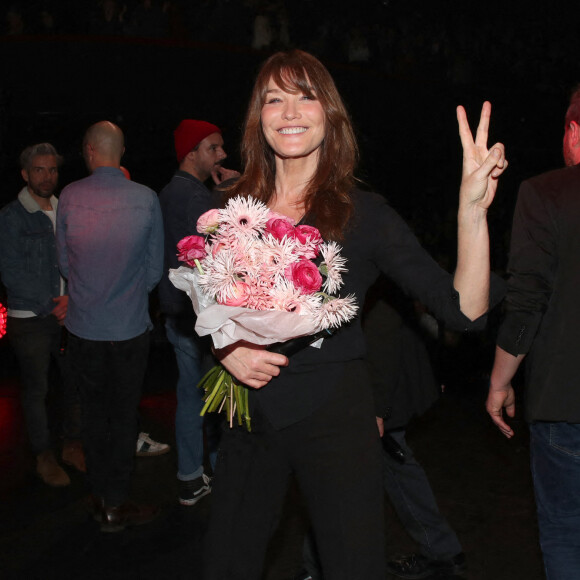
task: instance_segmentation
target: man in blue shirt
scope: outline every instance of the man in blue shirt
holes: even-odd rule
[[[63,460],[84,472],[84,459],[80,442],[80,414],[74,383],[65,353],[61,351],[63,325],[67,312],[68,297],[65,293],[65,284],[58,271],[54,228],[58,201],[54,194],[58,181],[58,168],[62,160],[51,143],[41,143],[25,148],[20,157],[21,175],[26,183],[15,200],[0,211],[0,274],[7,293],[9,339],[21,368],[21,399],[29,441],[37,460],[37,472],[44,482],[52,486],[67,486],[70,482],[69,476],[58,463],[52,449],[46,400],[49,389],[49,373],[52,359],[58,364],[62,379],[63,433],[65,440],[63,448]]]
[[[204,418],[199,415],[203,405],[203,391],[197,387],[201,376],[201,361],[204,350],[204,344],[194,331],[195,317],[191,301],[184,292],[174,287],[167,276],[169,269],[182,265],[177,259],[177,244],[182,238],[197,233],[196,226],[198,218],[205,212],[216,206],[216,201],[208,188],[204,184],[211,176],[217,185],[224,180],[239,176],[237,172],[223,168],[221,164],[226,157],[221,131],[217,126],[205,121],[186,119],[181,121],[174,133],[175,148],[179,169],[160,193],[160,199],[164,223],[165,247],[165,273],[159,287],[160,306],[166,320],[165,325],[168,339],[172,344],[175,352],[179,374],[177,385],[176,438],[178,461],[179,502],[190,507],[210,492],[210,481],[203,468],[204,446]],[[211,460],[215,459],[217,435],[209,431],[207,439]]]
[[[147,296],[158,282],[163,272],[163,227],[158,198],[151,189],[126,179],[119,166],[124,150],[124,136],[119,127],[106,120],[89,127],[83,142],[83,154],[90,176],[69,185],[62,191],[57,219],[57,249],[59,266],[69,285],[69,305],[66,326],[70,333],[70,353],[78,373],[82,413],[83,437],[94,514],[103,531],[116,531],[149,521],[156,515],[156,508],[137,505],[127,500],[138,428],[138,407],[148,357],[150,321]]]

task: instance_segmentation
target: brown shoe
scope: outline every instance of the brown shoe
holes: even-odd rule
[[[112,507],[104,506],[102,510],[101,532],[116,532],[121,531],[127,527],[140,525],[148,523],[154,519],[159,515],[159,508],[155,506],[142,505],[138,505],[132,502],[126,502],[120,506]]]
[[[68,441],[64,443],[62,453],[62,461],[66,464],[72,466],[82,473],[86,473],[85,457],[81,441]]]
[[[37,456],[37,473],[46,484],[55,487],[62,487],[70,484],[70,479],[68,475],[58,463],[52,450],[46,450]]]

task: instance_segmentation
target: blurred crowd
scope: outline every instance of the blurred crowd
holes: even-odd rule
[[[298,47],[337,61],[370,67],[397,78],[443,78],[456,83],[503,79],[565,83],[576,71],[576,56],[580,41],[574,27],[576,7],[554,10],[544,2],[533,6],[518,0],[505,5],[493,0],[486,4],[486,10],[475,11],[457,0],[445,2],[426,2],[419,0],[363,0],[342,5],[326,0],[211,0],[80,0],[74,3],[55,0],[39,0],[27,3],[16,0],[4,11],[2,27],[4,35],[75,35],[124,36],[173,41],[222,43],[258,50]]]

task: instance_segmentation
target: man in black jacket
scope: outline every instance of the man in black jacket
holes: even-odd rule
[[[167,336],[175,351],[179,374],[177,386],[176,437],[178,460],[179,500],[182,505],[193,505],[211,491],[210,481],[203,468],[203,417],[199,416],[203,403],[203,391],[197,387],[201,374],[201,360],[206,347],[194,330],[195,316],[191,302],[187,295],[173,286],[168,277],[168,270],[183,265],[177,261],[177,243],[184,237],[197,234],[196,224],[199,216],[218,205],[212,193],[204,184],[211,176],[216,184],[239,175],[236,171],[223,168],[221,164],[226,157],[221,130],[216,126],[205,121],[187,119],[182,121],[174,132],[175,148],[179,169],[160,193],[160,200],[164,223],[164,275],[159,286],[159,296],[161,309],[164,314]],[[210,457],[216,452],[209,437]]]
[[[580,382],[577,365],[580,342],[580,303],[578,299],[580,283],[580,115],[580,86],[573,93],[566,115],[563,150],[566,168],[548,172],[523,182],[520,188],[514,216],[510,253],[508,290],[505,302],[506,315],[499,332],[486,409],[503,434],[510,439],[514,432],[501,415],[504,407],[509,418],[515,415],[515,397],[511,382],[522,361],[526,358],[526,418],[530,425],[531,464],[537,505],[540,540],[547,576],[563,580],[580,578],[580,461]]]

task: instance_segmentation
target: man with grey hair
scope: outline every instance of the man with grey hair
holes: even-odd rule
[[[572,94],[564,122],[563,155],[566,167],[548,172],[521,183],[514,215],[508,270],[510,276],[505,303],[505,317],[499,330],[486,410],[505,437],[511,438],[515,433],[503,415],[504,408],[508,417],[515,417],[515,393],[510,382],[525,359],[526,381],[525,415],[530,425],[530,455],[537,509],[540,540],[547,578],[562,580],[575,580],[580,577],[580,452],[580,381],[577,362],[580,345],[580,303],[577,296],[580,283],[580,237],[578,233],[580,225],[580,86]]]
[[[163,229],[160,206],[155,192],[126,178],[119,165],[124,151],[124,135],[119,127],[109,121],[101,121],[88,128],[83,143],[83,155],[90,175],[67,186],[62,192],[57,219],[57,255],[61,271],[68,280],[70,299],[66,326],[70,334],[69,343],[71,357],[78,375],[82,414],[83,438],[94,518],[105,532],[117,532],[128,526],[146,523],[156,515],[157,509],[127,501],[138,429],[138,408],[148,358],[150,322],[148,296],[163,274]]]
[[[27,431],[31,447],[37,458],[37,472],[44,482],[52,486],[67,486],[71,479],[57,461],[53,451],[46,400],[49,389],[49,373],[52,360],[56,361],[60,369],[63,387],[61,393],[63,408],[64,461],[84,471],[84,458],[79,440],[80,432],[78,403],[67,357],[60,347],[64,330],[62,326],[67,313],[68,297],[65,293],[65,284],[58,271],[55,241],[55,225],[58,200],[54,195],[58,181],[58,169],[62,159],[50,143],[42,143],[26,147],[20,156],[21,174],[26,184],[15,199],[0,211],[0,275],[7,291],[8,321],[8,335],[21,369],[21,397]]]

